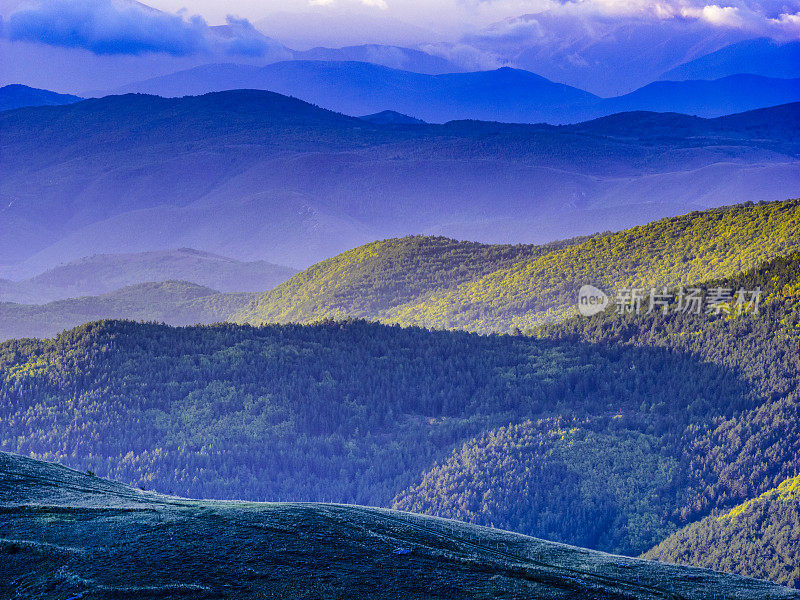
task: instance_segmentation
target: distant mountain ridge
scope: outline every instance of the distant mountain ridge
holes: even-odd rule
[[[614,113],[635,110],[687,113],[705,117],[714,117],[792,102],[800,101],[800,79],[783,80],[754,75],[734,75],[711,81],[656,82],[623,96],[603,99],[573,87],[555,83],[532,73],[505,67],[494,71],[429,75],[393,69],[363,62],[311,61],[291,61],[256,67],[236,65],[208,65],[130,85],[116,92],[140,92],[169,97],[198,94],[242,88],[268,90],[296,97],[332,110],[352,115],[371,114],[389,110],[412,115],[429,122],[469,119],[526,123],[569,123]]]
[[[141,282],[102,295],[78,297],[34,305],[4,302],[0,302],[0,340],[35,337],[47,338],[85,323],[105,319],[127,319],[141,321],[154,321],[177,325],[207,324],[222,321],[257,297],[256,293],[221,293],[215,290],[185,281]]]
[[[208,65],[128,86],[114,92],[121,93],[137,92],[172,97],[238,89],[262,89],[298,98],[331,110],[355,116],[391,110],[411,115],[429,122],[442,122],[458,119],[471,119],[510,122],[566,122],[575,111],[581,111],[596,98],[591,94],[565,85],[554,83],[527,71],[505,68],[494,71],[430,75],[398,70],[363,62],[317,61],[287,61],[260,67],[233,65]]]
[[[19,84],[10,84],[0,88],[0,111],[10,110],[19,108],[28,107],[60,105],[68,104],[80,101],[84,99],[77,96],[65,94],[61,94],[47,90],[33,88]]]
[[[361,116],[360,119],[381,125],[422,125],[426,124],[425,121],[393,111],[389,110],[369,115]]]
[[[712,205],[791,197],[799,184],[798,103],[709,120],[673,114],[627,113],[569,126],[523,125],[462,121],[441,125],[381,125],[336,113],[270,92],[244,90],[175,99],[129,94],[59,106],[1,112],[3,160],[0,164],[0,254],[8,267],[23,264],[33,274],[69,260],[100,253],[134,253],[167,247],[190,247],[246,261],[262,260],[301,268],[370,241],[419,233],[497,243],[535,243],[618,229]]]
[[[739,74],[752,74],[767,77],[794,79],[800,77],[800,41],[791,41],[782,43],[766,38],[758,38],[732,44],[667,71],[661,76],[661,80],[679,80],[716,79]]]
[[[125,286],[148,282],[160,282],[168,280],[183,280],[225,292],[260,292],[273,287],[295,273],[294,269],[262,261],[245,262],[188,248],[181,248],[130,254],[103,254],[90,256],[58,266],[21,281],[6,281],[0,288],[0,301],[39,304],[61,299],[104,294]]]
[[[604,100],[601,104],[606,111],[613,113],[640,110],[660,112],[674,112],[705,117],[715,117],[794,102],[800,101],[800,78],[788,79],[772,79],[760,75],[738,74],[708,81],[699,81],[695,80],[655,82],[623,96]]]

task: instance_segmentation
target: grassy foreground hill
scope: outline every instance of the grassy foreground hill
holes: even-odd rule
[[[797,588],[800,583],[800,476],[786,480],[779,486],[720,515],[710,516],[679,531],[645,554],[646,558],[682,564],[691,564],[780,582]]]
[[[60,300],[41,305],[31,305],[11,303],[0,303],[0,340],[24,337],[51,337],[60,332],[96,320],[115,318],[124,318],[133,320],[165,322],[174,325],[182,325],[219,322],[251,301],[258,295],[250,293],[221,293],[209,288],[183,281],[165,281],[131,285],[107,294]]]
[[[316,265],[269,291],[253,305],[235,317],[249,323],[278,322],[310,322],[327,317],[357,316],[392,323],[483,332],[506,332],[516,328],[524,330],[574,315],[578,288],[587,283],[610,292],[620,288],[682,285],[733,275],[774,257],[800,250],[800,199],[781,202],[740,205],[687,214],[612,234],[599,235],[554,247],[474,247],[479,254],[468,267],[457,268],[459,256],[452,248],[472,249],[469,245],[443,240],[408,239],[390,240],[357,248]]]
[[[709,598],[781,600],[800,597],[800,592],[765,582],[705,570],[619,557],[451,521],[386,510],[331,504],[264,504],[188,500],[144,492],[52,464],[0,453],[0,596],[32,599],[79,598],[88,600],[138,598],[229,598],[238,600],[279,598],[452,599],[550,599],[705,600]]]

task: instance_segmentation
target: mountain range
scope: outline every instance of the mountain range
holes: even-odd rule
[[[123,87],[113,93],[145,93],[168,97],[175,97],[238,89],[262,89],[295,97],[331,110],[351,115],[371,114],[391,109],[432,123],[466,119],[524,123],[570,123],[624,111],[645,110],[660,112],[677,112],[706,117],[712,117],[792,102],[800,101],[800,79],[780,79],[738,74],[711,81],[656,82],[623,96],[602,99],[577,88],[555,83],[530,72],[505,67],[494,71],[429,75],[394,69],[364,62],[316,61],[295,60],[259,67],[230,64],[207,65]]]
[[[394,69],[367,62],[313,61],[297,60],[262,66],[227,64],[206,65],[126,86],[114,93],[146,93],[170,98],[241,89],[261,89],[296,97],[325,108],[352,115],[396,113],[421,116],[421,120],[435,123],[463,119],[527,123],[568,123],[626,111],[674,112],[706,117],[715,117],[793,102],[800,101],[800,78],[781,79],[749,74],[728,75],[718,79],[655,82],[622,96],[604,99],[568,86],[559,85],[525,71],[503,68],[496,71],[426,75],[416,72]],[[0,87],[0,110],[32,106],[59,105],[77,102],[82,98],[16,85]]]
[[[133,253],[181,245],[236,258],[303,267],[369,241],[421,232],[489,242],[540,242],[629,226],[694,209],[739,201],[790,197],[798,186],[798,103],[709,120],[672,114],[627,113],[565,127],[458,122],[441,125],[381,125],[320,109],[298,100],[268,92],[243,90],[176,99],[131,95],[95,99],[59,107],[28,108],[0,113],[3,160],[0,166],[0,252],[9,267],[23,263],[27,273],[37,273],[69,260],[101,253]]]
[[[0,344],[0,450],[53,461],[175,495],[258,500],[325,500],[382,506],[504,528],[556,541],[626,555],[639,554],[724,569],[793,585],[798,582],[791,562],[796,473],[800,444],[798,411],[800,254],[787,245],[747,247],[740,240],[771,221],[773,239],[797,229],[784,206],[769,205],[695,214],[658,225],[660,231],[692,229],[704,242],[704,260],[694,264],[688,285],[707,295],[718,289],[762,290],[759,310],[680,311],[673,296],[667,310],[619,314],[614,304],[592,318],[577,317],[533,329],[529,334],[481,336],[460,331],[436,331],[349,320],[322,320],[310,325],[168,327],[160,324],[107,321],[85,325],[48,340],[13,340]],[[438,239],[426,244],[407,239],[409,255],[416,246],[428,258],[415,269],[401,263],[392,267],[421,293],[433,282],[472,277],[457,268],[479,271],[533,250],[525,247],[481,248]],[[623,245],[601,244],[582,254],[596,277],[606,268],[602,256],[622,253]],[[625,259],[633,265],[691,238],[684,237],[660,245],[625,248]],[[362,294],[368,302],[371,289],[404,291],[366,263]],[[726,250],[733,245],[757,264],[738,273]],[[406,249],[390,244],[373,248],[393,265]],[[707,536],[716,531],[729,545],[715,541],[711,552]],[[572,240],[561,251],[579,247],[581,240]],[[498,302],[512,316],[514,305]],[[417,284],[415,274],[430,274]],[[647,240],[648,232],[630,232]],[[713,279],[730,268],[732,275]]]
[[[0,340],[27,337],[46,338],[88,322],[105,319],[127,319],[162,322],[174,325],[192,325],[222,321],[254,300],[258,294],[245,292],[224,293],[189,282],[171,281],[140,283],[97,296],[77,297],[36,305],[0,302]]]
[[[666,80],[685,80],[716,79],[738,74],[754,74],[768,77],[792,79],[800,77],[800,40],[780,43],[765,37],[738,42],[687,62],[664,73],[660,78]]]

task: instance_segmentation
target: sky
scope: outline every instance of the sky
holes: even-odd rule
[[[210,62],[237,62],[264,63],[288,59],[287,49],[303,50],[316,46],[337,47],[369,43],[413,47],[449,60],[458,70],[475,70],[511,66],[532,70],[548,78],[603,94],[619,93],[647,82],[680,63],[738,41],[764,36],[782,42],[800,39],[800,0],[579,0],[149,0],[148,5],[131,0],[0,0],[0,83],[21,81],[76,92],[110,89],[132,81]],[[607,77],[610,71],[621,78],[617,86]]]
[[[579,21],[632,18],[657,22],[676,21],[690,22],[699,21],[718,28],[747,30],[755,35],[764,35],[784,39],[800,39],[800,0],[661,0],[657,3],[637,0],[304,0],[149,0],[148,5],[165,12],[180,15],[189,25],[196,16],[209,25],[224,24],[230,15],[249,20],[268,30],[271,22],[285,20],[287,15],[317,15],[321,20],[357,16],[375,21],[386,20],[400,27],[404,24],[418,35],[429,37],[428,42],[454,40],[497,22],[527,14],[547,12],[561,16],[564,20]],[[137,3],[127,0],[0,0],[0,12],[7,21],[14,12],[27,10],[45,15],[72,6],[76,10],[101,12],[103,4],[117,6],[120,13]],[[295,37],[302,38],[303,20],[297,20]],[[357,29],[362,22],[355,19],[352,28]]]

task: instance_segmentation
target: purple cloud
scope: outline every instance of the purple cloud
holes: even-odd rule
[[[36,7],[23,9],[13,13],[3,22],[3,35],[10,40],[36,42],[54,46],[85,49],[99,55],[138,55],[150,53],[161,53],[177,56],[184,56],[205,52],[220,52],[252,56],[260,56],[274,48],[274,43],[257,32],[247,20],[229,17],[227,26],[211,27],[199,15],[187,18],[157,10],[133,0],[42,0]]]

